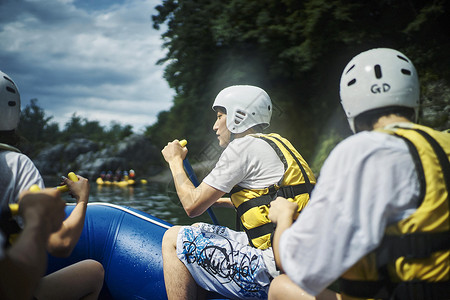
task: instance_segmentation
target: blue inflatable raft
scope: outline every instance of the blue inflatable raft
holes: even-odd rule
[[[99,261],[105,269],[105,280],[100,299],[111,299],[115,300],[124,299],[167,299],[163,275],[161,246],[162,238],[166,230],[172,225],[153,216],[132,208],[106,203],[89,203],[86,215],[85,225],[79,241],[69,258],[59,258],[49,257],[49,265],[48,272],[52,272],[71,264],[89,258]],[[75,205],[67,205],[65,214],[70,214]],[[208,299],[222,299],[221,295],[209,294]]]

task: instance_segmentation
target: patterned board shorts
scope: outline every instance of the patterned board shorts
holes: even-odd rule
[[[177,241],[177,254],[179,258],[186,266],[197,283],[203,288],[209,291],[213,291],[232,299],[267,299],[269,285],[275,270],[272,249],[260,250],[249,245],[245,232],[237,232],[225,227],[203,223],[198,223],[192,226],[182,226],[178,234]]]

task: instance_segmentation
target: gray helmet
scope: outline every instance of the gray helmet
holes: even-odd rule
[[[15,84],[9,76],[1,71],[0,72],[0,131],[8,131],[16,129],[18,125],[20,118],[20,109],[21,105],[20,100],[20,95],[18,90]]]
[[[385,48],[378,48],[363,52],[356,56],[347,64],[341,77],[340,86],[340,93],[341,103],[345,112],[350,126],[353,132],[355,132],[354,118],[361,113],[374,109],[391,106],[401,106],[413,108],[416,113],[416,119],[418,114],[419,100],[419,85],[418,76],[415,67],[405,55],[396,50]]]
[[[272,103],[268,94],[262,89],[256,86],[244,85],[235,85],[223,89],[216,97],[212,107],[214,111],[218,107],[222,107],[226,109],[227,117],[227,127],[233,134],[241,133],[254,126],[262,124],[263,128],[267,128],[270,124],[272,112]]]

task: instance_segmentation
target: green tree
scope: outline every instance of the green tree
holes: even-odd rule
[[[21,138],[21,150],[32,157],[36,156],[44,147],[58,143],[67,142],[76,138],[85,138],[97,142],[101,142],[107,144],[114,144],[133,134],[132,125],[122,125],[116,122],[111,122],[110,127],[107,129],[100,125],[99,121],[90,121],[74,113],[69,121],[65,123],[64,128],[61,132],[58,124],[50,121],[54,118],[51,116],[47,116],[43,108],[39,107],[37,99],[32,99],[28,105],[22,111],[18,131]]]
[[[116,122],[112,122],[109,129],[105,129],[104,126],[100,125],[99,121],[90,121],[87,119],[77,115],[74,113],[69,121],[65,124],[65,128],[62,133],[66,142],[75,138],[84,138],[92,140],[98,142],[103,142],[109,144],[115,143],[119,141],[132,133],[132,125],[122,125]]]
[[[43,137],[43,141],[46,143],[48,143],[53,144],[51,143],[59,142],[61,138],[61,133],[58,124],[53,122],[53,123],[48,124],[45,128]]]
[[[67,122],[65,124],[63,132],[64,140],[68,141],[75,138],[84,138],[85,136],[83,130],[83,122],[86,122],[86,119],[82,119],[81,116],[76,115],[76,113],[73,113],[70,120]]]
[[[111,144],[116,143],[121,140],[129,136],[133,133],[131,125],[121,125],[121,124],[114,121],[113,120],[110,124],[110,129],[105,132],[105,136],[106,138],[105,142]]]
[[[99,121],[89,121],[85,118],[82,125],[82,131],[85,137],[88,139],[99,142],[101,141],[105,142],[105,135],[106,135],[104,127],[100,125]]]
[[[224,7],[221,1],[202,0],[192,1],[180,1],[168,0],[156,8],[160,14],[153,16],[154,27],[158,29],[161,24],[169,23],[168,30],[161,35],[167,41],[166,46],[168,50],[167,56],[161,59],[159,63],[167,63],[164,76],[171,87],[176,90],[177,95],[174,99],[174,105],[168,114],[159,114],[161,123],[151,127],[146,130],[153,142],[160,146],[164,145],[168,139],[187,138],[191,147],[195,149],[201,149],[205,143],[205,137],[211,134],[210,125],[214,117],[210,107],[216,93],[217,87],[213,88],[215,79],[214,75],[217,47],[211,30],[213,17],[217,16]]]
[[[59,139],[59,131],[57,123],[50,123],[53,117],[51,116],[46,116],[45,112],[38,104],[38,99],[31,99],[29,104],[22,110],[19,123],[18,132],[22,139],[21,146],[24,152],[29,155],[32,156],[36,155],[42,148],[52,142]]]
[[[200,151],[202,146],[211,141],[210,128],[212,120],[210,107],[215,96],[221,88],[233,84],[257,84],[269,92],[276,108],[271,128],[291,139],[308,160],[318,153],[321,141],[326,141],[326,147],[330,148],[329,139],[320,137],[325,133],[326,137],[332,127],[335,131],[334,136],[344,136],[350,133],[339,103],[339,78],[344,67],[351,57],[362,51],[376,47],[391,47],[402,51],[414,61],[422,79],[424,93],[427,94],[427,82],[439,79],[449,82],[450,49],[449,28],[449,1],[402,0],[398,1],[386,0],[375,1],[317,0],[296,1],[288,0],[228,0],[224,1],[202,0],[166,0],[156,8],[159,13],[152,18],[156,30],[165,23],[167,30],[162,34],[168,53],[159,63],[166,63],[165,77],[176,93],[172,107],[168,112],[160,113],[157,123],[147,129],[147,135],[163,144],[173,138],[192,136],[191,150]],[[337,137],[331,140],[341,140]]]
[[[45,128],[49,122],[53,117],[46,117],[44,110],[37,104],[38,100],[36,99],[31,99],[29,104],[27,104],[24,110],[22,110],[20,118],[19,129],[20,133],[29,141],[33,143],[38,141],[42,141],[43,136]]]

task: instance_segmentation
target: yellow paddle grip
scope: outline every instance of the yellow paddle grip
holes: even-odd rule
[[[9,207],[11,215],[14,216],[18,214],[19,212],[19,204],[15,203],[11,204],[9,204]]]
[[[179,142],[181,146],[181,147],[185,147],[187,145],[187,141],[188,140],[184,139],[180,141]]]
[[[73,181],[76,182],[78,181],[78,178],[74,172],[70,172],[68,175],[68,178]],[[67,192],[69,191],[69,187],[68,189],[67,185],[63,185],[61,186],[57,186],[56,188],[61,192]]]
[[[15,203],[11,204],[9,204],[9,208],[12,216],[14,216],[18,214],[19,212],[19,204]],[[30,193],[31,192],[37,192],[41,190],[39,186],[36,183],[29,188]],[[70,172],[68,175],[68,178],[75,182],[78,181],[78,178],[74,172]],[[69,189],[66,184],[62,186],[57,186],[56,189],[57,189],[61,192],[67,192],[70,190]]]

